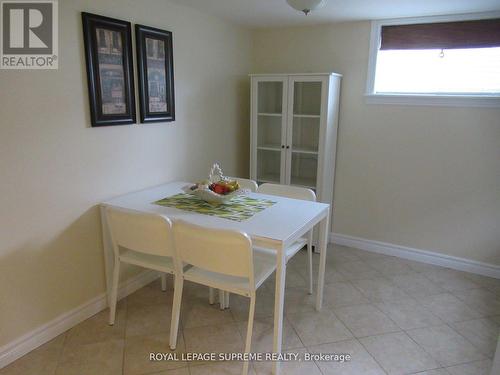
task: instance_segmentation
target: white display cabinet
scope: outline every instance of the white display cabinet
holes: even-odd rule
[[[267,182],[307,187],[315,191],[320,202],[333,203],[333,195],[338,122],[339,99],[341,75],[334,73],[318,73],[316,74],[260,74],[251,75],[251,151],[250,174],[259,184]]]

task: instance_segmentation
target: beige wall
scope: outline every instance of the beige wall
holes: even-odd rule
[[[228,174],[248,174],[248,80],[246,76],[250,68],[251,37],[249,32],[184,7],[170,4],[165,0],[138,1],[133,0],[73,1],[59,1],[60,52],[59,71],[0,71],[0,346],[104,292],[104,271],[97,203],[117,195],[174,180],[193,178],[207,174],[212,161],[220,161]],[[82,39],[81,11],[91,12],[173,31],[177,122],[169,123],[90,128],[88,99]]]
[[[303,27],[256,31],[254,35],[253,73],[335,71],[343,74],[334,212],[334,232],[353,236],[423,249],[500,265],[500,109],[375,105],[366,105],[364,99],[370,31],[370,22],[352,22],[327,26]]]

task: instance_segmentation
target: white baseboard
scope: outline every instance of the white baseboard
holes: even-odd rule
[[[0,369],[4,367],[31,351],[99,312],[107,308],[107,299],[106,292],[77,307],[59,316],[45,324],[9,343],[0,348]],[[118,296],[119,299],[123,298],[153,281],[159,276],[157,272],[147,270],[128,280],[119,287]]]
[[[456,257],[427,250],[413,248],[372,240],[336,233],[330,233],[330,242],[367,251],[383,254],[421,262],[445,267],[453,269],[491,277],[500,279],[500,266],[463,258]]]

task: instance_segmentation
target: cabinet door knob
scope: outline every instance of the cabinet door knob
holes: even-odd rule
[[[285,145],[281,145],[281,148],[284,149],[285,147]]]
[[[285,147],[288,149],[291,147],[288,145]]]

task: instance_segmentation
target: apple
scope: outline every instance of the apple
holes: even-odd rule
[[[214,192],[218,194],[224,194],[225,190],[225,188],[221,185],[216,185],[214,189]]]

